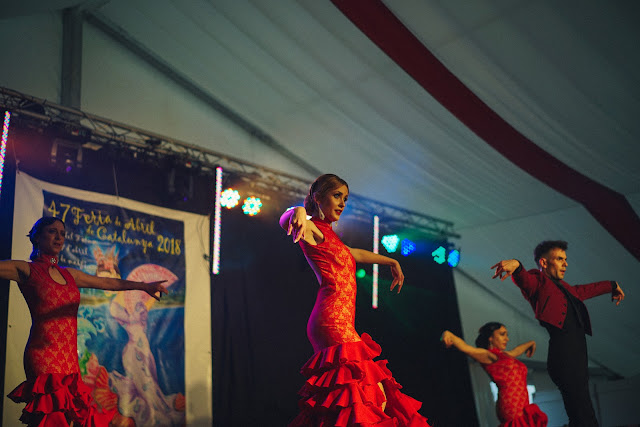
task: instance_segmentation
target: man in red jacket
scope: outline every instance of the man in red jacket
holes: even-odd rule
[[[534,257],[539,269],[525,270],[517,259],[503,260],[491,267],[496,269],[493,278],[499,277],[503,280],[510,276],[534,310],[536,319],[546,328],[550,335],[547,368],[551,378],[561,391],[570,426],[583,427],[598,426],[588,389],[588,361],[585,334],[592,334],[589,315],[583,300],[610,292],[617,305],[624,299],[624,293],[616,281],[605,281],[572,286],[563,281],[567,266],[567,241],[543,241],[534,249]]]

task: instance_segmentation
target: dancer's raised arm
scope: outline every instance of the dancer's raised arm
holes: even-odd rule
[[[521,344],[515,347],[511,350],[504,352],[513,357],[517,357],[525,353],[527,357],[532,357],[536,349],[536,342],[532,340]]]
[[[397,292],[400,292],[404,283],[404,275],[398,261],[392,258],[383,255],[377,254],[367,250],[355,248],[349,248],[349,249],[357,263],[374,264],[381,264],[390,266],[393,278],[390,290],[394,290],[395,287],[398,286]]]
[[[19,260],[7,260],[3,261],[0,261],[0,278],[2,279],[9,280],[21,283],[27,279],[30,273],[28,262]]]
[[[100,277],[87,274],[79,270],[72,268],[66,269],[70,272],[79,288],[90,288],[114,291],[141,290],[145,292],[158,301],[163,293],[168,294],[167,289],[162,285],[166,280],[150,282],[139,282],[116,278]]]
[[[477,361],[483,364],[489,364],[494,362],[498,359],[496,355],[486,349],[472,346],[468,344],[462,339],[451,332],[446,330],[442,333],[441,340],[447,348],[455,347],[460,351]]]

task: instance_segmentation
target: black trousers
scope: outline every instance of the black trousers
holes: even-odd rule
[[[564,404],[569,420],[569,427],[599,427],[589,392],[588,360],[585,333],[576,334],[570,333],[552,336],[549,342],[549,351],[547,361],[547,369],[552,380],[558,387],[562,395]]]

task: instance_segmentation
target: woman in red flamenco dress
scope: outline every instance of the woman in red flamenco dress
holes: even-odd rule
[[[315,353],[302,368],[301,372],[307,379],[301,390],[300,413],[289,425],[304,427],[352,426],[407,427],[429,426],[426,419],[417,412],[422,403],[400,392],[400,387],[386,366],[387,360],[372,360],[381,354],[381,347],[367,334],[359,335],[354,329],[356,291],[355,262],[390,265],[393,276],[391,290],[402,288],[404,277],[399,264],[396,260],[361,249],[350,248],[343,244],[332,228],[331,223],[337,221],[342,213],[348,198],[349,190],[346,182],[335,175],[328,174],[321,176],[312,184],[304,206],[288,210],[281,217],[280,224],[293,238],[294,243],[300,242],[302,249],[320,284],[315,305],[307,324],[307,334]]]
[[[548,422],[547,415],[535,404],[530,404],[526,385],[527,369],[525,365],[515,358],[524,353],[530,358],[534,353],[536,348],[535,341],[530,341],[519,345],[507,352],[506,347],[509,340],[506,327],[498,322],[489,322],[481,327],[476,342],[476,347],[469,345],[460,338],[448,331],[444,331],[441,339],[448,348],[453,346],[464,353],[481,363],[483,368],[497,385],[498,389],[498,399],[496,405],[497,416],[500,421],[500,427],[546,427]]]
[[[58,267],[58,255],[63,247],[65,239],[65,225],[60,219],[53,217],[43,217],[35,223],[28,236],[33,246],[30,262],[15,260],[0,261],[0,278],[17,282],[30,310],[32,321],[30,336],[24,352],[24,365],[26,380],[10,393],[9,397],[17,403],[26,403],[20,421],[29,426],[48,427],[80,426],[85,427],[107,426],[115,411],[106,412],[97,408],[91,397],[91,389],[83,383],[80,373],[77,351],[77,312],[80,300],[80,287],[117,291],[124,290],[141,290],[158,299],[162,293],[168,293],[161,282],[146,283],[92,276],[75,269]]]

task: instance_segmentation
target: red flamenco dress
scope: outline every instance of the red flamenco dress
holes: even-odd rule
[[[13,390],[8,396],[17,403],[26,403],[20,421],[30,426],[47,427],[57,427],[70,425],[88,427],[108,426],[114,412],[101,412],[95,405],[92,399],[90,387],[84,384],[80,374],[77,351],[77,312],[80,300],[80,293],[71,274],[66,269],[58,267],[56,258],[51,256],[41,256],[30,264],[30,275],[26,282],[20,285],[20,289],[28,305],[33,320],[29,339],[24,354],[24,365],[26,380]],[[60,284],[53,280],[49,273],[50,266],[55,267],[61,274],[67,284]]]
[[[320,427],[337,426],[428,427],[427,419],[417,413],[422,403],[400,392],[401,387],[392,376],[385,360],[372,360],[381,354],[381,347],[367,334],[359,336],[354,327],[356,290],[355,261],[349,249],[344,245],[328,223],[314,218],[314,222],[324,235],[324,242],[314,246],[302,241],[303,252],[318,275],[321,282],[314,308],[308,321],[307,333],[315,353],[300,370],[307,379],[299,393],[303,398],[299,401],[300,413],[288,426]]]
[[[496,384],[499,390],[496,408],[497,415],[501,423],[499,427],[546,427],[548,422],[547,415],[535,404],[529,404],[529,398],[526,386],[527,370],[526,366],[520,361],[493,347],[490,351],[497,355],[498,359],[495,363],[481,365]]]

